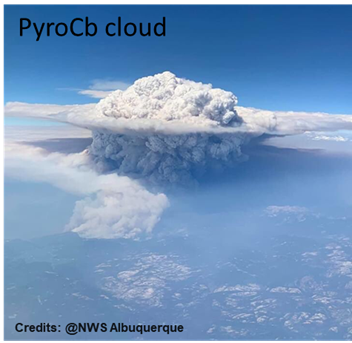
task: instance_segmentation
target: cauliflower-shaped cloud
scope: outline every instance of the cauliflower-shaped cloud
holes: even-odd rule
[[[130,87],[124,91],[118,90],[112,93],[97,104],[96,109],[97,113],[109,117],[131,119],[155,119],[167,121],[173,121],[177,120],[187,123],[212,123],[218,125],[227,125],[236,126],[242,122],[235,109],[237,102],[236,96],[230,92],[219,89],[213,89],[210,84],[205,84],[179,78],[169,72],[165,72],[157,75],[142,78],[138,80]]]
[[[100,161],[106,162],[112,169],[116,169],[120,174],[131,175],[156,182],[186,182],[191,179],[194,174],[211,166],[229,164],[238,161],[241,154],[240,146],[247,137],[242,133],[205,132],[185,133],[148,133],[137,131],[127,134],[110,133],[97,128],[93,132],[93,142],[90,148],[90,153]],[[243,123],[236,111],[237,97],[230,92],[211,88],[213,86],[178,78],[169,71],[153,76],[140,79],[125,91],[117,90],[98,103],[96,107],[96,115],[136,122],[144,120],[158,120],[164,122],[182,122],[183,124],[212,125],[224,127],[238,127]]]

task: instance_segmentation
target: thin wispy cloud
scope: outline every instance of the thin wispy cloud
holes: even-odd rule
[[[90,85],[87,89],[75,88],[58,88],[58,90],[72,91],[76,92],[81,95],[87,96],[91,98],[100,99],[104,98],[112,92],[116,90],[126,90],[131,84],[121,81],[117,80],[111,80],[97,79],[92,81]]]
[[[102,99],[108,96],[113,90],[108,91],[104,91],[98,90],[89,89],[87,90],[82,90],[78,91],[78,94],[84,95],[89,97],[98,99]]]
[[[100,91],[123,90],[127,89],[130,85],[129,83],[124,82],[117,80],[113,80],[95,79],[97,80],[93,80],[91,85],[90,85],[89,89],[100,90]]]
[[[316,141],[322,140],[325,141],[345,142],[348,142],[349,140],[349,139],[340,135],[338,136],[333,136],[319,135],[312,138],[312,139]]]

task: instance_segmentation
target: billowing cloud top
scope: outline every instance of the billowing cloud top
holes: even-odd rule
[[[235,126],[242,122],[235,109],[237,102],[236,96],[230,92],[219,89],[215,89],[209,84],[198,83],[189,80],[178,78],[170,72],[165,72],[160,74],[139,79],[125,91],[118,90],[112,93],[97,104],[96,109],[97,113],[109,117],[131,119],[154,119],[166,121],[182,121],[183,123],[198,124],[228,125]]]

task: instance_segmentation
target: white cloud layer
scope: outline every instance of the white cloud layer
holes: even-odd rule
[[[67,125],[25,125],[5,125],[4,130],[4,134],[6,142],[34,142],[38,141],[66,139],[77,138],[75,139],[90,138],[91,136],[91,131],[76,127]]]
[[[76,203],[72,217],[67,225],[66,229],[77,233],[81,236],[87,238],[102,238],[106,239],[117,238],[138,238],[140,234],[149,234],[158,221],[163,211],[168,205],[167,197],[163,194],[152,194],[138,183],[127,177],[121,177],[115,174],[99,175],[92,168],[89,157],[86,152],[66,155],[58,153],[48,153],[42,149],[10,142],[6,147],[5,156],[5,176],[25,181],[46,182],[64,191],[84,197]]]

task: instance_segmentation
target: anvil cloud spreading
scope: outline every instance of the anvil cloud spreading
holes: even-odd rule
[[[281,135],[291,135],[312,131],[323,132],[343,130],[352,130],[352,117],[347,115],[332,115],[321,113],[285,112],[275,112],[239,107],[236,96],[230,92],[214,88],[208,84],[203,84],[180,78],[169,72],[165,72],[157,75],[139,79],[125,91],[118,90],[113,92],[97,104],[81,105],[52,105],[30,104],[14,102],[6,104],[5,111],[6,115],[42,118],[63,122],[88,129],[92,131],[93,142],[84,153],[85,169],[69,164],[75,170],[74,178],[78,178],[77,171],[84,177],[88,175],[92,184],[97,185],[94,189],[81,192],[91,196],[79,202],[67,228],[89,238],[134,238],[141,233],[150,232],[168,203],[165,194],[153,194],[142,188],[145,180],[157,185],[188,182],[195,179],[200,174],[212,168],[228,168],[245,159],[240,148],[253,138],[264,134]],[[69,157],[61,156],[57,157],[65,166],[64,173],[69,179],[65,186],[74,180],[67,170],[67,162],[62,162]],[[133,193],[136,189],[149,202],[147,206],[140,201],[135,201],[136,197]],[[106,174],[115,175],[108,180],[116,184],[110,192],[105,182]],[[48,157],[35,151],[37,160],[43,155],[43,163],[48,164]],[[16,164],[11,157],[10,169],[15,175]],[[86,170],[88,164],[95,173]],[[43,177],[44,180],[52,180],[48,177]],[[32,169],[31,176],[36,173]],[[93,177],[98,181],[92,182]]]

